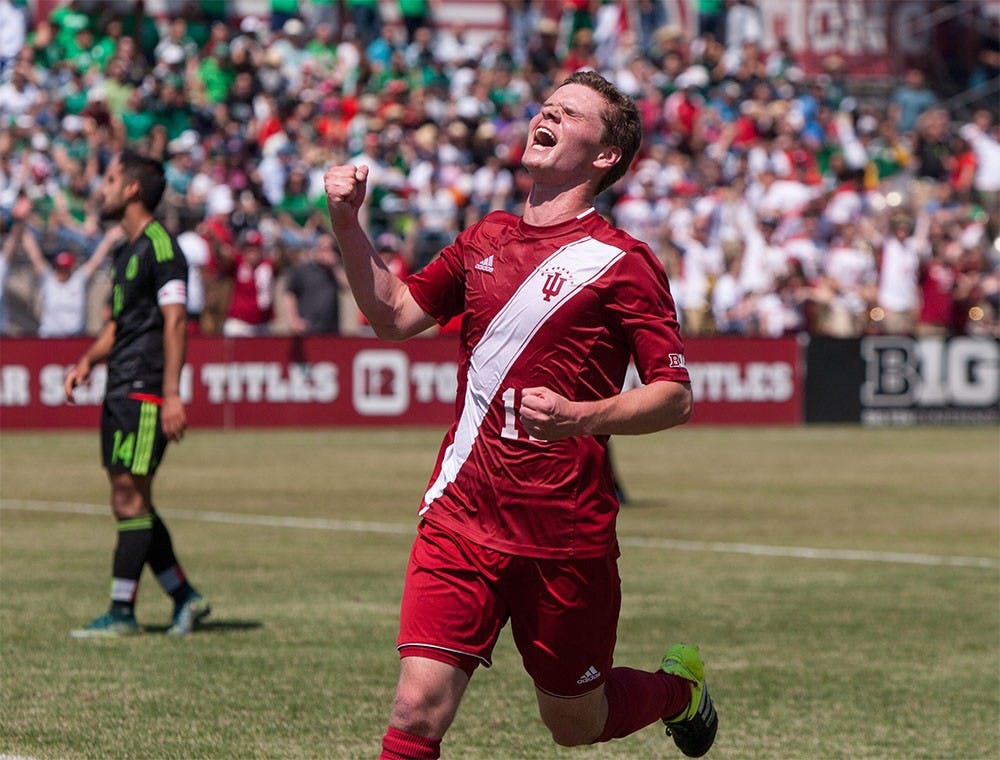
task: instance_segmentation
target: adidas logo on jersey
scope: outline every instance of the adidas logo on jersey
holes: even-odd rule
[[[578,684],[586,684],[600,677],[601,674],[597,671],[595,667],[590,666],[587,670],[577,681]]]
[[[489,273],[494,273],[494,255],[490,255],[483,259],[476,264],[474,268],[477,270]]]

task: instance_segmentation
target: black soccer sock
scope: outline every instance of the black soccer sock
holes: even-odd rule
[[[113,561],[113,574],[111,594],[111,613],[132,616],[140,577],[150,549],[153,533],[153,519],[151,515],[144,515],[135,518],[119,519],[117,525],[118,535]]]
[[[185,575],[175,555],[170,534],[166,526],[154,508],[152,514],[152,541],[148,557],[148,562],[150,567],[164,591],[180,604],[186,601],[194,592]]]

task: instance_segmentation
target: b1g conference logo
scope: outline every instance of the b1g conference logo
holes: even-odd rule
[[[861,390],[861,402],[866,409],[957,410],[980,410],[995,416],[1000,398],[1000,342],[989,338],[958,337],[949,340],[942,338],[911,338],[903,336],[875,336],[862,339],[861,350],[865,365],[865,377]]]

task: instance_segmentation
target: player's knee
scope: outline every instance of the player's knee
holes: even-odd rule
[[[393,703],[390,724],[407,732],[422,736],[443,735],[440,724],[448,709],[434,695],[423,690],[414,688],[404,688],[398,690]]]
[[[111,507],[116,519],[129,519],[145,514],[149,511],[142,493],[134,484],[123,479],[117,479],[112,482],[111,495]]]

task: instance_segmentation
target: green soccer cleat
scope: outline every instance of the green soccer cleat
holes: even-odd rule
[[[685,756],[692,757],[700,757],[707,753],[714,742],[718,727],[718,719],[716,711],[705,684],[704,667],[697,647],[683,644],[677,644],[668,649],[661,662],[660,668],[663,672],[681,677],[691,683],[692,696],[688,707],[681,713],[669,719],[663,719],[667,735],[672,737],[675,743]]]
[[[210,614],[211,610],[210,606],[201,595],[195,591],[185,602],[175,605],[172,625],[165,633],[170,636],[183,636],[189,634],[198,624],[204,618]]]
[[[138,632],[138,626],[134,615],[119,615],[108,612],[99,616],[82,628],[70,631],[70,637],[78,639],[115,638],[133,635]]]

